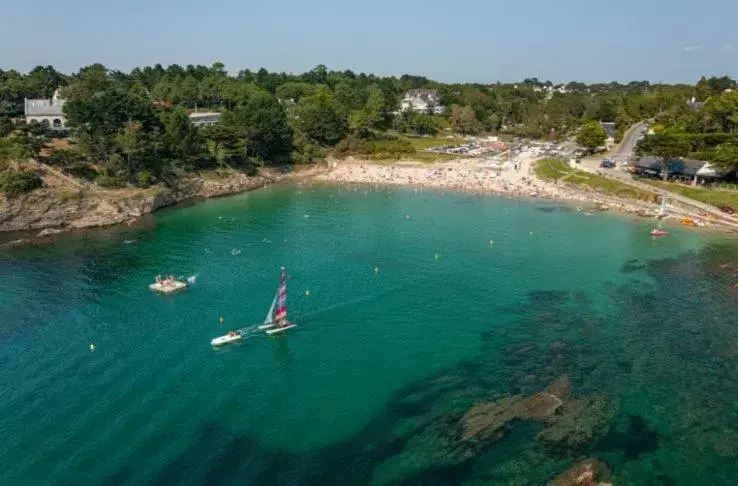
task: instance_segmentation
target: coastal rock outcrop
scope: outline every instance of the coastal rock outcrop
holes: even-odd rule
[[[14,231],[86,228],[129,222],[160,208],[195,198],[208,198],[232,194],[260,187],[279,178],[271,175],[252,177],[239,173],[235,173],[220,177],[187,176],[176,180],[169,188],[157,186],[147,189],[122,189],[116,190],[74,187],[64,188],[42,188],[14,198],[0,197],[0,231]],[[43,235],[52,234],[48,230]]]
[[[562,376],[553,382],[546,390],[527,397],[519,396],[505,397],[495,402],[476,403],[463,415],[461,441],[475,443],[480,446],[493,444],[503,439],[509,431],[511,423],[515,420],[531,420],[541,422],[543,427],[536,437],[536,441],[545,452],[554,455],[563,455],[580,452],[585,446],[605,436],[609,430],[614,413],[614,407],[605,397],[596,395],[577,399],[572,397],[571,382],[567,376]]]
[[[609,469],[605,463],[596,459],[588,459],[575,465],[558,476],[549,482],[547,486],[610,486],[609,477],[611,473]]]

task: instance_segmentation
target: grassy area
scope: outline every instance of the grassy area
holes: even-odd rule
[[[560,181],[575,185],[585,189],[594,190],[607,195],[647,201],[653,201],[654,197],[652,193],[640,190],[629,185],[608,178],[603,176],[582,171],[571,168],[565,161],[558,159],[548,159],[540,159],[536,164],[534,169],[537,176],[542,179],[553,181]]]
[[[708,204],[715,206],[729,206],[735,210],[738,210],[738,192],[719,189],[694,187],[686,186],[681,184],[670,182],[666,182],[648,179],[640,179],[641,182],[670,191],[677,194]]]
[[[379,134],[373,139],[362,139],[350,137],[341,142],[332,152],[332,156],[340,158],[353,156],[381,162],[393,162],[401,160],[407,160],[431,163],[456,160],[459,156],[425,152],[424,148],[455,143],[462,143],[462,140],[453,140],[441,138],[433,138],[407,137],[388,134]]]
[[[557,180],[564,176],[569,174],[573,171],[566,162],[560,159],[545,158],[536,162],[534,170],[538,177],[545,180]]]

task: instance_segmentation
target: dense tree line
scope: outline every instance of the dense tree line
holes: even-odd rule
[[[67,76],[50,66],[40,66],[27,73],[0,70],[0,135],[13,141],[0,146],[0,161],[39,156],[73,174],[110,185],[129,183],[145,185],[179,172],[226,166],[251,169],[262,164],[309,163],[320,159],[331,149],[343,154],[357,149],[361,154],[376,147],[408,153],[408,144],[397,135],[415,135],[500,133],[539,138],[555,132],[559,137],[570,136],[586,125],[585,139],[593,141],[594,121],[616,122],[618,137],[635,121],[656,117],[663,123],[697,133],[732,133],[736,128],[735,102],[721,94],[735,83],[728,78],[702,79],[696,86],[652,84],[641,82],[586,85],[574,82],[558,86],[532,78],[516,84],[441,84],[420,76],[382,77],[349,71],[330,71],[323,65],[301,74],[243,70],[232,76],[220,62],[209,66],[148,66],[125,73],[95,63]],[[65,103],[71,148],[53,151],[43,149],[52,133],[43,127],[26,126],[22,119],[24,98],[49,98],[59,86]],[[436,89],[447,109],[444,114],[398,112],[403,93],[418,88]],[[200,109],[221,112],[221,121],[212,127],[196,128],[189,121],[188,112]],[[692,97],[709,99],[704,112],[692,113],[685,101]],[[721,147],[720,154],[729,153],[730,147]]]

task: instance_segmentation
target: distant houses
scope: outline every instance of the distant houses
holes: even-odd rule
[[[436,89],[414,89],[407,92],[401,102],[401,111],[410,111],[418,113],[435,114],[441,114],[445,112],[445,107],[442,105],[439,93]]]
[[[545,94],[546,99],[549,100],[557,93],[561,94],[565,94],[570,92],[564,84],[556,86],[552,85],[535,86],[533,89],[534,92],[546,93]]]
[[[65,101],[60,96],[58,88],[54,93],[52,99],[25,99],[24,108],[26,123],[34,122],[43,123],[47,123],[51,129],[58,130],[63,130],[66,126],[66,118],[63,112],[63,108]]]

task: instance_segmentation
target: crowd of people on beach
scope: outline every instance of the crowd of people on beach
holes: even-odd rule
[[[531,161],[521,161],[512,168],[502,169],[498,167],[491,167],[476,160],[460,160],[453,162],[430,164],[407,162],[401,162],[389,165],[368,163],[361,161],[351,161],[334,164],[329,171],[319,176],[319,180],[342,184],[357,183],[387,185],[404,185],[443,188],[448,190],[479,192],[513,196],[536,197],[583,202],[591,206],[595,205],[603,209],[609,208],[633,213],[644,214],[650,209],[647,204],[634,201],[617,200],[597,193],[537,179],[532,174]]]

